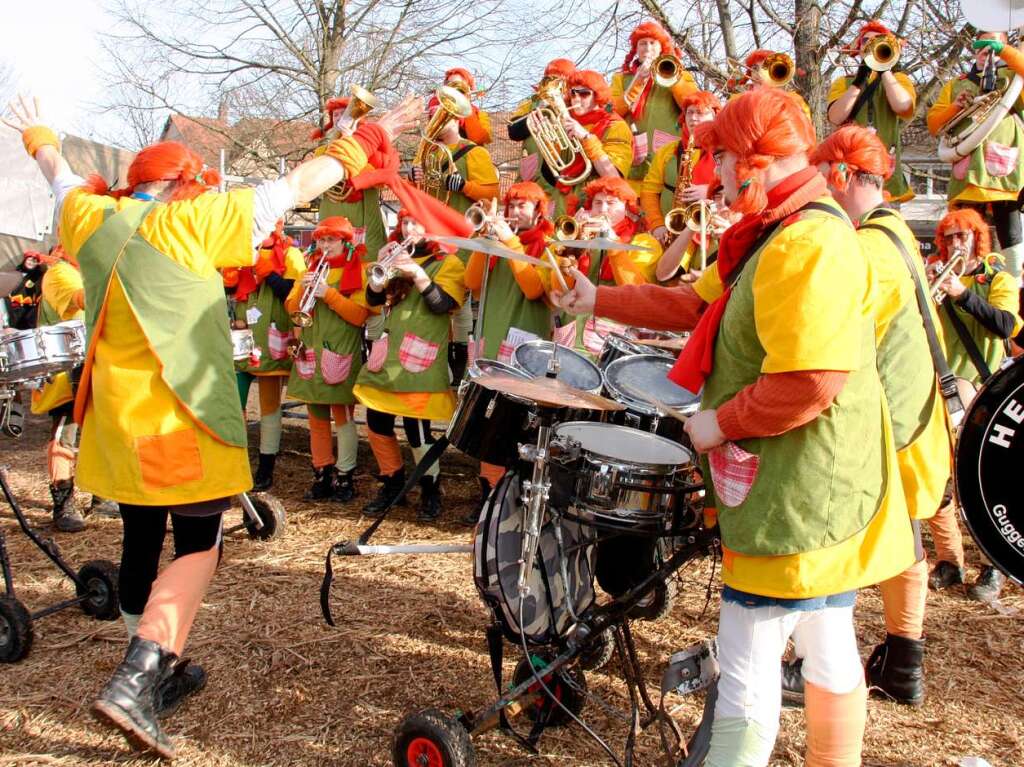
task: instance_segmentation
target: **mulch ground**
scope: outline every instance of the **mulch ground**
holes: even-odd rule
[[[239,767],[261,765],[389,765],[392,732],[405,713],[434,706],[448,712],[484,707],[495,698],[483,634],[488,617],[473,585],[471,560],[465,555],[366,557],[340,561],[331,600],[338,626],[330,629],[319,616],[318,593],[326,549],[335,541],[356,537],[367,525],[358,510],[375,491],[372,457],[363,443],[356,501],[349,504],[310,504],[301,499],[311,480],[307,435],[302,421],[288,418],[274,491],[288,511],[286,536],[263,544],[236,533],[226,542],[224,559],[197,621],[187,653],[210,673],[207,689],[165,724],[179,746],[179,765]],[[981,756],[995,767],[1024,765],[1024,592],[1009,586],[997,607],[970,603],[961,594],[931,595],[926,627],[928,696],[925,706],[915,709],[871,701],[864,756],[867,765],[957,765],[963,756]],[[0,668],[0,765],[153,765],[128,750],[122,738],[96,726],[88,713],[89,704],[122,656],[126,640],[121,622],[95,622],[75,608],[36,621],[33,651],[22,662]],[[119,558],[120,524],[116,519],[91,517],[86,532],[71,536],[51,531],[45,473],[46,420],[33,418],[21,440],[0,439],[0,463],[8,464],[11,485],[33,524],[56,541],[75,568],[91,558]],[[656,622],[635,624],[635,634],[648,679],[656,686],[663,662],[672,653],[716,631],[717,596],[704,608],[712,564],[704,560],[683,571],[683,591],[672,613]],[[470,532],[458,524],[478,495],[473,462],[451,450],[443,458],[445,514],[438,524],[415,523],[415,500],[383,525],[374,542],[470,542]],[[508,738],[492,732],[474,739],[477,763],[485,767],[602,765],[610,762],[578,728],[546,732],[538,756],[528,756]],[[20,532],[8,511],[0,511],[0,528],[7,538],[18,596],[32,611],[73,595],[73,589]],[[624,738],[625,689],[614,670],[589,673],[587,683],[596,700],[588,700],[584,719],[615,744]],[[785,709],[773,765],[802,765],[803,713]],[[878,593],[870,588],[858,599],[858,632],[863,655],[885,636]],[[672,698],[667,702],[684,729],[697,718],[700,699]],[[639,764],[659,764],[654,728],[640,737]],[[977,552],[970,549],[971,579],[976,574]],[[509,649],[508,674],[517,656]]]

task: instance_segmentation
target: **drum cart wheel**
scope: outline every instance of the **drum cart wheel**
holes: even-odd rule
[[[581,650],[579,662],[580,668],[586,671],[595,671],[601,669],[611,660],[615,649],[610,631],[605,631],[586,641]]]
[[[535,677],[530,666],[542,673],[541,679],[558,701],[574,715],[579,716],[585,706],[587,689],[585,676],[583,670],[576,666],[560,669],[551,674],[543,674],[543,670],[549,664],[550,656],[543,653],[538,653],[520,660],[515,669],[512,682],[513,686],[517,686]],[[535,722],[543,716],[547,717],[546,726],[557,727],[569,724],[572,720],[563,708],[554,703],[543,691],[538,683],[534,682],[527,690],[523,700],[523,713],[531,722]]]
[[[250,539],[264,541],[274,540],[284,534],[286,526],[286,512],[280,500],[271,494],[265,493],[243,493],[238,496],[242,509],[243,519],[242,523],[226,529],[223,533],[228,534],[244,529]]]
[[[77,604],[88,615],[98,620],[113,620],[119,617],[118,582],[118,567],[106,560],[94,560],[87,563],[76,573],[63,558],[56,543],[51,539],[43,539],[29,524],[8,483],[5,467],[0,467],[0,489],[24,533],[75,586],[76,596],[30,613],[16,597],[9,558],[3,533],[0,531],[0,569],[3,575],[5,590],[4,596],[0,598],[0,662],[16,662],[27,656],[33,640],[32,622]]]
[[[393,741],[392,756],[395,767],[475,767],[475,756],[468,732],[458,721],[447,717],[435,708],[407,715],[396,728]]]

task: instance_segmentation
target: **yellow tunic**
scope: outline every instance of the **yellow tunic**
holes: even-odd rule
[[[176,505],[215,499],[240,493],[252,487],[247,450],[219,442],[183,407],[161,376],[161,364],[151,349],[116,276],[111,280],[101,332],[96,340],[90,396],[85,409],[76,481],[83,490],[121,502],[140,505]],[[222,194],[205,194],[193,200],[157,205],[138,230],[142,238],[180,266],[200,276],[212,275],[218,268],[251,266],[255,254],[252,246],[253,190],[245,189]],[[67,194],[60,216],[61,241],[68,253],[75,258],[85,242],[103,223],[103,210],[114,206],[117,210],[145,203],[128,197],[115,200],[79,189]]]
[[[49,267],[41,282],[42,297],[57,313],[61,321],[65,321],[84,318],[84,311],[79,305],[79,295],[84,289],[81,274],[75,267],[63,260]]]

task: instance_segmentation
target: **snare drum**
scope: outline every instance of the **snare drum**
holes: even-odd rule
[[[628,339],[623,335],[616,333],[609,333],[604,340],[604,345],[598,360],[598,366],[603,372],[609,364],[621,358],[649,352],[647,348],[639,346]]]
[[[626,410],[609,412],[608,421],[660,435],[689,447],[689,441],[682,422],[668,415],[660,415],[657,408],[649,403],[645,395],[651,396],[665,404],[688,415],[699,410],[700,397],[677,385],[668,379],[668,375],[674,364],[672,360],[656,354],[641,354],[616,360],[604,371],[606,396],[624,405]]]
[[[601,370],[583,354],[550,341],[534,340],[523,343],[514,350],[512,357],[513,366],[532,377],[545,377],[548,367],[554,349],[559,367],[556,379],[577,389],[597,394],[601,391],[603,383]]]
[[[78,319],[11,333],[0,338],[0,381],[11,386],[42,381],[60,372],[69,372],[84,362],[86,348],[84,323]]]
[[[255,344],[253,333],[251,329],[248,328],[244,329],[231,329],[231,335],[234,360],[239,361],[248,359],[254,350]]]
[[[650,340],[661,341],[680,341],[688,337],[689,333],[677,333],[669,331],[654,330],[645,328],[631,327],[625,330],[625,338],[640,348],[642,353],[662,355],[674,359],[678,356],[678,350],[659,346],[648,346],[643,343]]]
[[[470,456],[487,463],[507,467],[514,465],[518,459],[519,442],[533,442],[531,435],[533,403],[518,397],[486,388],[476,383],[475,379],[486,374],[500,374],[527,379],[526,374],[506,364],[486,359],[477,359],[470,368],[468,378],[460,384],[458,404],[449,424],[447,435],[450,444]]]
[[[556,508],[585,525],[644,535],[658,535],[670,526],[676,502],[675,496],[686,484],[693,458],[689,450],[660,436],[613,424],[585,422],[568,422],[554,427],[550,448],[550,502]]]

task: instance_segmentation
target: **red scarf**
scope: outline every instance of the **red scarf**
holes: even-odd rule
[[[639,224],[627,215],[613,227],[617,239],[624,243],[631,243]],[[602,262],[599,277],[600,281],[614,281],[614,275],[610,256],[606,254]],[[591,263],[592,254],[600,251],[585,251],[578,259],[579,270],[584,274],[589,274]]]
[[[365,245],[356,246],[351,243],[346,242],[342,253],[327,258],[328,265],[332,269],[340,268],[342,272],[337,289],[343,296],[348,296],[362,288],[363,281],[362,266],[362,256],[366,253]],[[322,253],[317,249],[310,261],[310,270],[314,270],[323,258]]]
[[[286,269],[286,254],[288,249],[292,244],[290,238],[280,236],[275,232],[261,244],[259,258],[269,257],[272,265],[272,272],[279,275],[283,275]],[[247,301],[248,297],[261,286],[267,275],[257,275],[254,267],[245,267],[238,270],[238,280],[235,295],[236,300],[242,302]],[[269,251],[269,256],[263,255]]]
[[[598,138],[602,140],[611,124],[619,118],[616,114],[606,111],[604,107],[599,107],[581,115],[573,115],[576,120]],[[566,211],[568,215],[573,215],[579,207],[579,197],[571,192],[573,188],[556,181],[555,188],[566,197]],[[564,173],[567,177],[577,175],[583,170],[584,164],[582,157],[578,157]]]
[[[541,258],[549,240],[554,232],[554,224],[545,218],[541,217],[535,226],[518,234],[519,239],[524,248],[526,254],[535,258]],[[487,270],[493,270],[499,257],[490,256]]]
[[[746,215],[722,235],[717,256],[718,270],[722,283],[727,286],[722,295],[707,307],[669,375],[671,380],[692,392],[699,392],[713,368],[715,343],[719,326],[731,293],[729,282],[735,269],[742,266],[749,251],[767,227],[794,214],[811,202],[827,194],[827,183],[815,167],[811,166],[788,177],[767,193],[768,202],[766,208],[760,213]]]
[[[423,225],[428,235],[455,235],[465,237],[472,235],[472,228],[461,214],[417,188],[399,176],[400,156],[379,126],[371,123],[362,123],[355,134],[376,132],[379,149],[368,158],[368,166],[350,181],[354,189],[360,191],[373,186],[387,186],[398,198],[401,204],[413,218]]]
[[[652,89],[654,81],[653,72],[649,72],[647,80],[640,94],[631,109],[631,114],[635,122],[643,119],[647,101]],[[635,75],[639,64],[635,60],[631,67],[624,69],[625,73]]]

